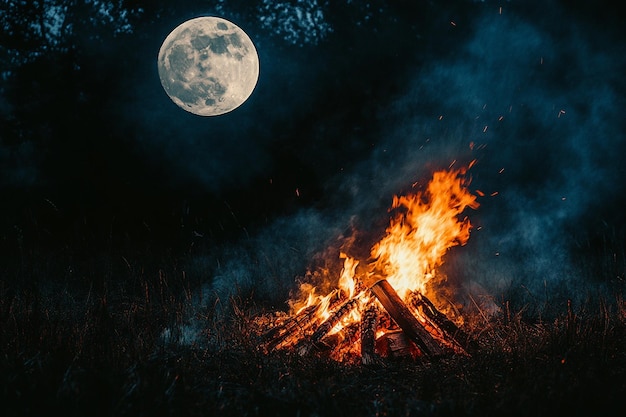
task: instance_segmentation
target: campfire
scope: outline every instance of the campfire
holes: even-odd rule
[[[468,191],[469,180],[466,175],[468,168],[436,171],[425,188],[412,194],[394,197],[390,210],[392,217],[383,238],[371,248],[370,256],[364,263],[342,252],[343,267],[335,282],[328,282],[315,286],[309,282],[301,284],[298,295],[289,301],[290,312],[259,316],[255,321],[259,329],[260,347],[266,352],[285,350],[303,355],[323,353],[338,361],[347,362],[359,360],[364,364],[374,363],[385,357],[398,357],[429,358],[449,353],[471,355],[473,341],[461,328],[462,318],[457,314],[454,320],[448,317],[443,308],[437,308],[432,300],[439,300],[441,285],[437,272],[447,251],[452,247],[466,244],[472,227],[467,217],[461,217],[466,208],[478,208],[476,197]],[[323,294],[319,294],[322,288],[331,288]]]

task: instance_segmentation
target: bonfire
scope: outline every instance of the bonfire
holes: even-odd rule
[[[462,317],[449,318],[444,309],[436,307],[432,300],[438,300],[437,269],[443,264],[445,255],[450,248],[466,244],[470,236],[471,223],[463,213],[468,208],[477,209],[476,197],[468,189],[467,168],[437,171],[424,189],[411,194],[394,197],[390,210],[393,215],[383,238],[371,248],[370,257],[364,261],[342,253],[337,254],[343,261],[343,268],[335,283],[315,286],[307,282],[301,284],[298,294],[289,303],[291,310],[287,313],[266,314],[257,318],[259,345],[265,352],[283,350],[303,355],[323,353],[338,361],[344,362],[359,360],[364,364],[376,363],[384,357],[405,356],[416,358],[429,358],[450,353],[470,356],[474,342],[461,329]],[[321,288],[332,289],[321,294]]]

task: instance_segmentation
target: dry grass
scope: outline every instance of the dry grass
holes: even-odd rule
[[[549,300],[519,302],[514,293],[498,299],[499,312],[492,316],[475,304],[464,309],[465,329],[480,346],[472,357],[452,356],[429,361],[390,358],[374,366],[335,363],[322,353],[304,357],[283,352],[261,353],[257,348],[252,327],[254,317],[269,311],[253,293],[211,303],[209,293],[198,299],[204,278],[189,278],[179,260],[148,254],[144,258],[127,256],[81,257],[71,251],[64,253],[23,252],[16,263],[3,263],[0,281],[0,413],[3,417],[61,415],[68,416],[342,416],[555,416],[618,415],[626,392],[626,311],[622,268],[607,295],[567,303],[567,299],[550,302],[552,314],[542,313]]]
[[[80,289],[47,285],[45,291],[0,283],[0,340],[3,347],[0,359],[0,384],[2,416],[86,415],[97,416],[185,416],[218,415],[249,416],[422,416],[514,415],[518,416],[611,415],[626,393],[626,309],[620,294],[611,300],[601,299],[577,306],[567,303],[561,313],[547,320],[528,317],[522,309],[513,312],[505,301],[499,314],[490,317],[479,310],[468,312],[466,330],[478,341],[480,349],[473,357],[447,357],[431,361],[389,359],[373,367],[339,364],[321,354],[304,357],[277,352],[266,355],[257,350],[249,325],[261,309],[250,296],[229,300],[231,308],[218,314],[212,304],[199,309],[191,296],[191,285],[179,271],[159,272],[123,284],[110,282],[97,291],[93,287]],[[182,343],[190,329],[198,330],[192,342]]]

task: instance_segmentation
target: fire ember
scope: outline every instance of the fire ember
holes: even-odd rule
[[[442,265],[444,256],[451,247],[465,244],[470,236],[471,225],[467,217],[459,218],[466,208],[477,209],[476,197],[468,191],[469,180],[465,176],[467,169],[436,171],[425,189],[410,195],[394,197],[391,209],[395,214],[386,230],[385,236],[371,248],[369,260],[365,264],[345,253],[339,253],[344,260],[343,268],[335,286],[330,282],[332,290],[323,295],[317,294],[318,288],[309,283],[302,284],[298,295],[289,302],[291,309],[289,313],[260,316],[255,321],[259,328],[260,348],[267,352],[285,350],[303,355],[319,352],[323,352],[338,361],[346,362],[359,360],[364,364],[375,363],[383,357],[397,357],[430,358],[449,353],[471,355],[474,341],[460,328],[461,317],[452,320],[435,306],[431,299],[438,300],[437,268]]]

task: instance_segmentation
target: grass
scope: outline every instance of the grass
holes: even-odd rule
[[[479,350],[471,357],[452,356],[424,362],[398,358],[373,366],[337,363],[322,355],[300,356],[283,352],[264,354],[257,350],[250,326],[253,318],[267,309],[252,294],[212,303],[200,303],[196,296],[201,282],[193,282],[175,260],[162,259],[164,266],[146,270],[127,258],[113,262],[104,258],[70,272],[64,261],[33,254],[32,262],[23,263],[19,269],[5,269],[5,279],[0,279],[0,414],[6,417],[59,415],[70,416],[363,416],[553,416],[618,415],[626,390],[626,305],[622,297],[623,286],[614,286],[612,297],[594,297],[578,304],[565,302],[550,318],[526,313],[534,310],[503,299],[498,313],[489,316],[476,305],[465,310],[465,330],[479,342]],[[59,279],[43,281],[50,273]]]

